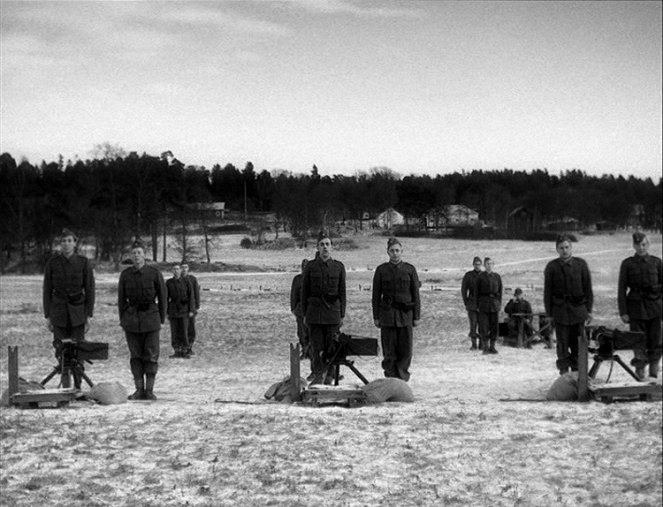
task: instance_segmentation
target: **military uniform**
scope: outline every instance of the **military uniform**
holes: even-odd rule
[[[195,302],[192,293],[192,287],[189,281],[188,281],[181,276],[178,278],[173,277],[166,281],[167,297],[167,314],[169,319],[171,332],[171,343],[175,353],[175,357],[188,357],[190,350],[190,343],[188,335],[189,325],[189,314],[194,312]]]
[[[527,301],[523,299],[517,300],[514,298],[509,301],[505,307],[504,310],[509,317],[508,323],[510,335],[517,337],[518,335],[520,322],[523,321],[523,329],[527,337],[534,335],[531,323],[533,318],[531,304]],[[526,315],[518,315],[514,316],[513,314],[528,314]]]
[[[413,353],[413,321],[420,321],[421,311],[419,292],[420,284],[415,267],[411,264],[401,261],[397,263],[387,262],[377,267],[373,278],[372,291],[372,307],[373,319],[379,323],[381,334],[381,343],[384,357],[382,365],[386,377],[395,377],[407,381],[410,377],[409,369]]]
[[[295,315],[297,326],[297,335],[299,343],[301,347],[302,357],[309,357],[308,347],[309,349],[309,343],[308,330],[304,324],[304,316],[302,310],[302,305],[301,301],[302,293],[302,285],[303,275],[300,273],[293,278],[290,294],[290,306],[291,312]]]
[[[496,354],[495,344],[498,333],[498,318],[501,307],[503,288],[500,275],[494,272],[484,272],[480,273],[475,282],[474,297],[474,302],[478,311],[478,317],[479,331],[481,338],[484,353],[490,352]]]
[[[184,279],[188,281],[191,286],[193,303],[193,315],[188,318],[188,329],[187,333],[189,345],[188,353],[192,353],[192,348],[196,338],[196,329],[195,322],[196,316],[200,308],[200,286],[196,277],[190,273],[186,275],[183,275]]]
[[[53,328],[54,339],[53,344],[56,350],[56,356],[59,356],[59,350],[63,339],[70,339],[76,341],[84,341],[86,319],[93,316],[95,297],[95,282],[91,264],[86,257],[74,253],[68,258],[62,254],[57,254],[48,261],[45,267],[43,286],[43,308],[45,318],[49,319]]]
[[[557,366],[561,373],[568,371],[569,366],[573,371],[577,371],[578,351],[578,338],[584,331],[584,326],[593,306],[593,293],[590,272],[586,262],[582,258],[572,257],[566,262],[559,258],[549,262],[544,271],[544,303],[546,314],[552,318],[555,326],[557,345]]]
[[[467,311],[470,329],[468,337],[470,337],[473,349],[477,349],[477,341],[480,337],[477,331],[478,325],[478,312],[473,292],[476,285],[476,280],[481,272],[474,269],[465,273],[461,286],[461,293],[465,307]]]
[[[663,282],[661,258],[648,255],[635,255],[624,260],[621,265],[618,286],[618,306],[620,315],[628,315],[630,330],[644,333],[646,338],[646,350],[634,349],[634,357],[631,363],[638,369],[642,369],[649,362],[650,375],[656,378],[658,371],[658,363],[661,358],[661,320],[663,313],[663,305],[661,289]]]
[[[326,262],[318,257],[308,263],[303,273],[301,295],[302,314],[309,329],[311,364],[314,382],[320,381],[328,366],[324,355],[329,349],[333,338],[338,331],[346,312],[346,273],[344,265],[340,262],[330,258]]]
[[[139,269],[135,266],[127,268],[121,273],[118,285],[118,307],[121,325],[124,330],[130,354],[130,367],[137,389],[142,391],[143,387],[150,392],[154,384],[154,379],[158,369],[159,348],[159,331],[166,318],[166,288],[162,274],[158,269],[148,265],[144,265]]]

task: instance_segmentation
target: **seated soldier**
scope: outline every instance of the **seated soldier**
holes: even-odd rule
[[[506,319],[509,329],[509,336],[517,338],[521,322],[524,334],[523,339],[526,341],[533,336],[533,330],[532,321],[533,317],[532,310],[530,303],[524,299],[522,288],[517,288],[514,292],[514,296],[507,304],[504,311],[508,316]]]

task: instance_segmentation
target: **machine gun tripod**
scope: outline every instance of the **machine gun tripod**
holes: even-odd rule
[[[365,384],[369,383],[365,376],[354,366],[354,361],[348,359],[348,355],[363,356],[376,356],[378,351],[377,344],[377,339],[366,337],[355,337],[339,332],[334,338],[330,347],[326,354],[328,367],[332,369],[333,373],[334,385],[338,386],[340,377],[340,366],[346,366]]]
[[[40,383],[43,387],[56,375],[60,375],[60,383],[61,387],[66,389],[71,388],[72,377],[75,389],[80,389],[83,379],[92,388],[94,384],[85,371],[84,363],[93,364],[91,360],[103,360],[108,359],[108,344],[97,342],[75,342],[71,340],[63,340],[59,352],[59,362],[53,369]]]

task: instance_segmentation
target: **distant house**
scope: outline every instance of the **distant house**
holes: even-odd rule
[[[426,225],[428,229],[435,229],[452,227],[472,227],[480,223],[478,212],[464,205],[458,204],[453,204],[436,208],[428,212],[425,216]]]
[[[534,217],[533,213],[523,206],[519,206],[511,211],[508,215],[507,228],[508,231],[513,231],[518,233],[531,232],[534,228]]]
[[[560,231],[575,231],[579,229],[580,223],[578,219],[571,217],[566,216],[558,220],[543,222],[543,227],[549,230]]]
[[[212,203],[204,202],[195,203],[190,207],[194,210],[201,216],[207,219],[224,219],[227,210],[225,208],[225,202],[210,202]]]
[[[391,229],[395,226],[404,224],[405,220],[404,216],[393,208],[389,208],[376,216],[375,223],[377,228],[387,229]]]

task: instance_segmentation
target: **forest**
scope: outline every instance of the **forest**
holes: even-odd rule
[[[522,207],[529,211],[534,229],[541,229],[548,223],[572,217],[583,226],[604,222],[615,228],[634,227],[661,231],[661,181],[616,175],[591,176],[575,168],[554,176],[544,168],[529,171],[499,170],[475,170],[434,175],[400,175],[386,167],[377,167],[351,175],[322,176],[314,164],[309,174],[294,174],[286,170],[258,170],[248,161],[241,170],[230,163],[209,168],[184,164],[168,152],[157,155],[127,153],[119,146],[106,143],[95,146],[90,159],[70,161],[58,160],[35,165],[24,159],[18,162],[8,153],[0,154],[0,244],[3,253],[0,267],[3,271],[12,255],[24,261],[29,254],[41,259],[49,254],[54,239],[65,225],[94,240],[96,254],[99,260],[118,259],[124,247],[135,237],[150,238],[155,246],[157,237],[168,230],[199,226],[200,217],[194,211],[200,203],[224,202],[227,210],[240,213],[244,218],[268,213],[275,217],[277,226],[300,238],[340,221],[360,224],[363,217],[376,215],[389,208],[395,208],[417,227],[425,228],[424,216],[449,204],[462,204],[478,212],[481,221],[498,230],[506,227],[510,211]],[[156,245],[151,255],[157,260]]]

